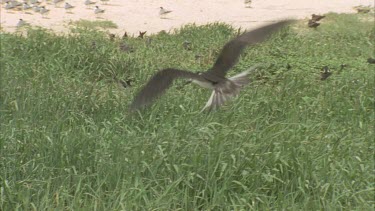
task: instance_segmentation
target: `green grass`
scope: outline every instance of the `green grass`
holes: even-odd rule
[[[70,25],[78,27],[93,29],[114,29],[119,27],[114,23],[111,21],[106,20],[98,21],[91,21],[82,19],[78,21],[71,22]]]
[[[136,114],[128,114],[127,108],[136,92],[158,70],[169,66],[198,71],[206,70],[211,66],[224,43],[236,35],[237,30],[221,23],[204,26],[186,26],[172,34],[151,35],[152,42],[148,46],[146,39],[132,38],[111,42],[105,33],[79,27],[70,35],[61,36],[39,29],[29,29],[27,38],[14,34],[1,33],[0,146],[1,210],[374,210],[374,66],[366,63],[367,57],[374,57],[374,22],[363,21],[368,15],[344,15],[328,14],[317,30],[306,29],[306,22],[296,24],[280,32],[266,43],[247,49],[229,75],[236,74],[257,63],[263,63],[262,68],[254,74],[254,82],[241,92],[240,96],[216,112],[199,113],[211,93],[192,85],[182,87],[180,81],[150,108]],[[134,78],[134,86],[124,89],[112,81],[114,77],[121,79]],[[326,81],[319,80],[320,70],[326,64],[334,73]],[[123,41],[134,48],[134,52],[123,52],[117,47]],[[184,50],[182,44],[186,39],[192,43],[192,51]],[[341,71],[337,71],[342,63],[348,66]],[[196,54],[202,56],[200,60],[195,59]]]

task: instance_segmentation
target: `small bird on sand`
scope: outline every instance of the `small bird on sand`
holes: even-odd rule
[[[162,95],[172,84],[175,79],[182,78],[188,79],[202,87],[213,90],[211,96],[202,111],[206,109],[215,109],[222,105],[228,100],[239,94],[241,89],[250,82],[247,75],[255,68],[252,68],[230,78],[225,77],[227,73],[237,62],[241,53],[247,46],[256,44],[264,41],[274,32],[291,23],[293,20],[285,20],[263,26],[248,32],[246,32],[225,44],[212,68],[207,71],[200,74],[173,68],[169,68],[161,70],[154,75],[140,91],[135,97],[130,106],[131,111],[137,110],[150,104],[158,97]]]
[[[311,20],[315,21],[316,22],[321,20],[326,17],[321,15],[312,14],[312,16]]]
[[[107,4],[109,0],[101,0],[100,1],[104,3],[102,4]]]
[[[34,5],[38,5],[42,3],[37,0],[30,0],[30,3]]]
[[[24,2],[22,9],[25,11],[26,10],[32,9],[32,5],[31,7],[27,2]]]
[[[34,6],[33,7],[33,11],[36,12],[40,12],[40,7],[36,5]]]
[[[49,14],[50,10],[45,8],[45,6],[40,7],[40,10],[39,11],[43,18],[45,18],[45,16]]]
[[[100,9],[99,6],[95,6],[94,13],[97,14],[101,14],[105,12],[105,10],[104,9]]]
[[[161,18],[165,18],[166,14],[173,12],[171,10],[167,10],[162,7],[160,7],[159,15]]]
[[[55,6],[56,8],[57,6],[58,5],[64,1],[65,0],[53,0],[53,2]]]
[[[312,28],[316,28],[321,24],[317,22],[310,19],[308,22],[308,27]]]
[[[252,0],[245,0],[244,2],[245,4],[246,9],[247,8],[251,8],[251,6]]]
[[[70,13],[71,13],[71,11],[74,7],[74,6],[66,2],[64,7],[67,12]]]
[[[3,7],[7,10],[10,10],[15,8],[15,6],[13,6],[11,2],[6,2],[6,5]]]
[[[91,5],[97,3],[90,0],[85,0],[84,4],[87,6]]]
[[[18,28],[28,25],[28,23],[22,19],[19,19],[19,22],[17,24],[17,28]]]
[[[22,3],[14,0],[9,2],[13,5],[12,6],[16,7],[21,6],[22,6]]]

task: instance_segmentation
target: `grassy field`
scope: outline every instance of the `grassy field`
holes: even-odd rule
[[[182,86],[183,81],[179,81],[149,109],[130,114],[127,109],[134,95],[157,70],[170,67],[201,71],[210,68],[223,45],[237,34],[237,30],[223,24],[214,24],[203,26],[186,26],[171,34],[166,33],[150,36],[151,40],[136,38],[110,40],[107,34],[93,29],[77,27],[68,35],[61,36],[41,29],[29,29],[27,37],[16,34],[1,33],[0,152],[0,210],[374,210],[374,65],[368,64],[366,59],[374,56],[375,33],[372,15],[346,15],[328,14],[316,30],[307,28],[304,20],[282,31],[263,44],[247,49],[229,76],[262,62],[262,67],[252,75],[253,82],[236,99],[217,111],[209,113],[199,113],[211,93],[194,85]],[[327,80],[320,80],[320,68],[327,65],[333,73]],[[133,80],[132,86],[127,88],[118,85],[117,80]],[[124,52],[119,49],[121,42],[131,46],[133,52]],[[182,44],[186,40],[191,41],[191,50],[185,50]],[[340,65],[346,65],[341,71]]]

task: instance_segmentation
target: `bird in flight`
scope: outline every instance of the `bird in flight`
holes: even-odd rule
[[[188,79],[202,87],[213,90],[211,96],[202,111],[206,109],[212,110],[224,104],[224,102],[237,95],[243,87],[250,82],[247,75],[253,68],[230,78],[225,77],[226,73],[236,64],[243,49],[249,45],[254,45],[263,41],[269,37],[274,32],[291,23],[293,20],[285,20],[263,26],[248,32],[246,32],[225,44],[212,68],[205,72],[201,73],[194,73],[189,71],[171,68],[164,69],[156,73],[140,91],[135,97],[130,106],[131,111],[137,110],[151,104],[155,99],[163,94],[172,84],[175,79],[182,78]]]

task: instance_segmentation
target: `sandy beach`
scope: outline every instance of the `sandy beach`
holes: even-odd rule
[[[55,6],[52,1],[38,0],[50,11],[45,17],[31,10],[24,11],[6,10],[4,2],[1,6],[1,24],[2,30],[11,32],[16,30],[17,24],[20,18],[32,25],[40,26],[51,29],[57,32],[66,32],[69,22],[82,19],[94,21],[97,20],[109,20],[117,24],[118,28],[109,30],[113,33],[122,34],[125,30],[130,34],[138,34],[139,31],[147,31],[147,35],[164,30],[169,31],[187,24],[194,23],[200,25],[215,22],[224,22],[232,25],[235,27],[241,27],[247,29],[253,28],[262,24],[280,19],[291,18],[301,19],[310,17],[313,14],[322,14],[330,12],[341,13],[355,13],[354,6],[362,5],[365,6],[374,6],[374,0],[317,0],[313,1],[301,0],[253,0],[250,8],[246,6],[243,0],[191,0],[187,1],[181,0],[110,0],[106,3],[96,0],[97,2],[89,7],[84,4],[84,0],[74,0],[64,1],[74,6],[70,14],[65,10],[63,2]],[[167,14],[164,18],[160,18],[159,11],[161,6],[173,12]],[[95,5],[106,11],[99,17],[94,14]]]

